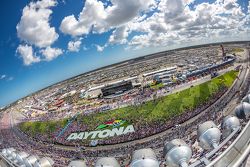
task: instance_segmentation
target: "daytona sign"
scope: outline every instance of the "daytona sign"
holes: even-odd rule
[[[129,125],[126,127],[122,127],[110,129],[100,130],[95,131],[87,132],[71,133],[68,137],[67,140],[85,140],[92,139],[90,140],[98,139],[102,139],[104,138],[117,136],[124,135],[128,133],[136,132],[135,131],[133,125]]]

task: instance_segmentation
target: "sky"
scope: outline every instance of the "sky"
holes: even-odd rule
[[[250,9],[249,0],[41,0],[37,1],[21,0],[2,0],[0,3],[0,20],[1,24],[0,35],[0,107],[11,103],[18,99],[43,88],[76,75],[104,66],[143,55],[180,47],[201,44],[217,42],[250,40]]]

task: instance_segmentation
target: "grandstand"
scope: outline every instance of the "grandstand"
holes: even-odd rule
[[[177,70],[177,66],[172,66],[174,67],[170,67],[158,70],[147,73],[145,73],[144,72],[143,77],[147,77],[152,76],[156,74],[163,74],[161,75],[168,73],[175,72]]]
[[[215,70],[219,70],[218,69],[223,67],[227,65],[232,65],[235,61],[237,59],[233,58],[229,58],[231,59],[228,59],[218,64],[210,65],[206,67],[204,67],[200,69],[189,72],[186,75],[186,77],[191,77],[203,74],[204,73],[210,73]]]
[[[185,69],[174,67],[161,69],[161,66],[135,76],[131,75],[120,79],[104,80],[95,84],[76,86],[71,83],[61,88],[57,88],[54,95],[49,97],[48,92],[37,95],[28,102],[24,100],[22,106],[44,106],[45,114],[34,117],[29,117],[30,108],[25,111],[26,117],[20,117],[17,108],[8,108],[0,120],[0,137],[1,141],[0,160],[0,166],[27,167],[63,167],[68,166],[73,167],[102,167],[106,166],[113,167],[201,167],[210,166],[218,167],[245,166],[250,150],[249,145],[249,137],[250,95],[245,96],[249,90],[250,80],[249,70],[246,63],[240,63],[235,59],[231,57],[218,64],[205,63],[201,65],[194,65],[201,68],[191,71],[187,77],[183,77]],[[163,81],[162,87],[152,87],[158,85],[142,86],[134,86],[141,82],[151,82],[150,78]],[[63,96],[68,92],[76,92],[71,96]],[[218,76],[210,77],[211,72],[217,72]],[[56,105],[55,111],[46,106]],[[181,78],[184,79],[180,82],[172,82]],[[134,127],[128,133],[127,127]],[[69,136],[73,136],[74,140],[69,140]],[[99,78],[90,76],[92,80]],[[70,105],[70,109],[63,109]],[[237,71],[235,67],[241,67]],[[167,82],[171,83],[166,87]],[[194,78],[189,80],[189,76]]]
[[[116,83],[105,86],[106,87],[101,88],[102,94],[103,96],[107,96],[117,94],[119,94],[132,89],[133,87],[132,83],[129,79],[129,81],[123,81]]]
[[[85,91],[84,95],[85,97],[96,98],[102,96],[106,96],[118,94],[126,91],[131,89],[139,83],[135,82],[138,78],[137,76],[133,77],[129,77],[122,80],[115,81],[106,83],[104,84],[89,88],[89,89]]]
[[[134,167],[150,166],[151,167],[159,167],[163,164],[166,163],[168,167],[194,167],[213,166],[228,167],[230,166],[241,167],[239,166],[248,167],[243,165],[247,163],[247,158],[250,152],[250,146],[244,144],[250,142],[250,120],[249,122],[250,114],[249,108],[239,110],[238,107],[235,111],[237,116],[237,112],[245,113],[239,115],[249,115],[245,117],[245,121],[239,121],[237,117],[231,116],[224,117],[222,121],[222,126],[218,126],[212,121],[208,121],[198,125],[197,140],[199,142],[199,146],[206,151],[199,156],[195,150],[193,153],[190,147],[195,147],[188,145],[183,139],[176,139],[166,142],[163,149],[163,154],[164,160],[162,161],[157,159],[155,152],[151,149],[147,148],[135,150],[132,156],[129,166]],[[17,166],[30,167],[52,167],[54,163],[52,159],[47,157],[41,158],[37,156],[18,151],[13,148],[2,149],[0,155],[1,159],[0,163],[4,166],[19,167]],[[95,167],[101,167],[106,166],[115,167],[119,167],[122,165],[113,157],[104,157],[98,159],[95,164]],[[70,166],[78,167],[87,166],[85,161],[77,161],[73,160],[69,165]],[[222,141],[220,140],[221,134],[224,135],[224,132],[227,132],[231,131]],[[190,163],[191,159],[196,159],[194,162]],[[237,150],[238,154],[231,154]],[[241,130],[241,126],[244,128]]]

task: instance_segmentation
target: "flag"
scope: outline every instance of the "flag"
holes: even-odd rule
[[[96,129],[102,129],[107,127],[109,125],[103,124],[99,125]]]
[[[105,122],[104,124],[109,125],[113,125],[113,122],[115,121],[107,121],[109,122]]]

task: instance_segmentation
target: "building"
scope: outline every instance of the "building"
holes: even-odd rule
[[[147,73],[143,74],[143,77],[147,77],[157,75],[155,74],[160,74],[161,75],[173,72],[177,70],[177,66],[175,66],[171,67],[162,69]]]
[[[153,82],[158,83],[164,83],[164,85],[172,84],[173,82],[173,75],[177,73],[177,67],[175,67],[177,66],[161,70],[158,70],[157,73],[154,74],[153,78]]]
[[[225,66],[229,65],[233,65],[234,61],[236,60],[235,58],[231,58],[231,59],[226,60],[218,64],[214,64],[212,65],[206,66],[197,70],[190,71],[190,72],[186,74],[187,77],[191,77],[204,74],[205,73],[209,73],[209,74],[213,71],[215,71],[219,69],[224,67]]]
[[[123,93],[124,92],[129,90],[136,86],[140,86],[142,84],[138,82],[138,78],[136,75],[135,77],[125,78],[126,79],[116,81],[101,85],[94,87],[93,87],[89,89],[84,93],[84,97],[91,98],[96,98],[100,96],[106,96]]]
[[[99,86],[91,88],[85,92],[84,97],[87,98],[95,98],[99,97],[102,93],[101,88],[104,86],[102,85]]]
[[[108,85],[102,88],[101,87],[102,94],[103,96],[107,96],[115,94],[119,94],[129,90],[133,88],[132,81],[130,80],[126,81],[122,81],[114,84]]]

